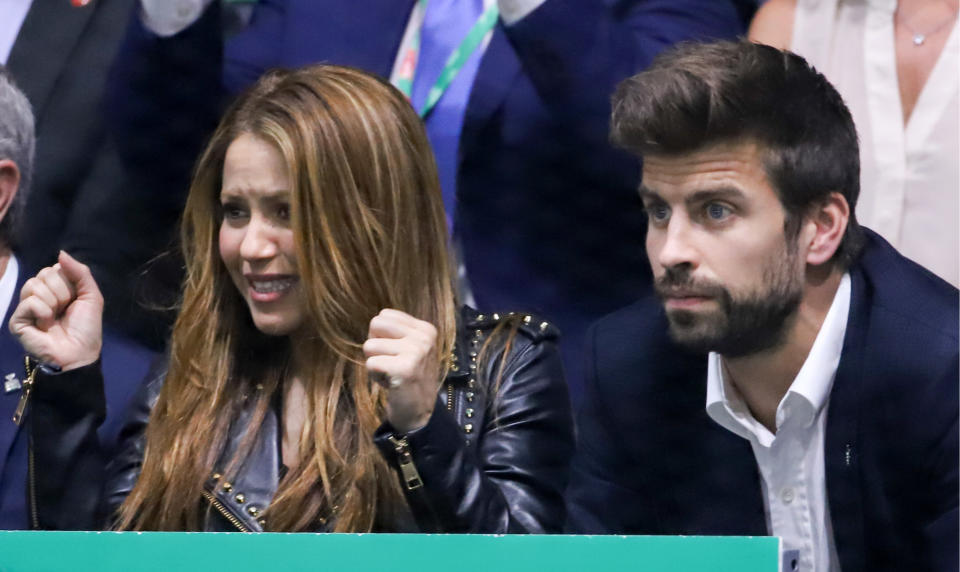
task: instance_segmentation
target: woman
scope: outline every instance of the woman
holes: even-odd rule
[[[94,499],[104,478],[100,517],[120,529],[155,530],[542,532],[559,530],[564,516],[562,496],[573,442],[569,406],[551,326],[528,317],[483,316],[455,305],[440,192],[432,156],[420,121],[400,93],[382,81],[350,68],[318,66],[267,75],[229,109],[198,164],[181,225],[187,278],[165,368],[146,384],[108,469],[104,469],[94,433],[102,410],[97,362],[102,301],[87,268],[66,255],[27,284],[10,325],[30,354],[53,366],[36,369],[31,408],[35,472],[30,492],[36,525],[47,528],[98,526]]]

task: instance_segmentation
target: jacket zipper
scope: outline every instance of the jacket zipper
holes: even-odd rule
[[[35,458],[32,437],[28,437],[28,484],[29,508],[31,525],[33,530],[40,530],[38,511],[37,507],[35,478]]]
[[[397,454],[402,476],[407,490],[415,490],[422,487],[422,481],[415,465],[413,461],[408,442],[406,437],[398,438],[391,434],[388,438],[393,445]]]
[[[31,367],[31,361],[29,357],[25,357],[25,369],[26,377],[22,385],[22,392],[12,420],[17,426],[21,425],[32,390],[37,370],[37,366]]]
[[[40,529],[36,495],[35,474],[35,458],[32,434],[28,434],[28,471],[27,480],[30,525],[34,531]],[[26,355],[25,360],[25,371],[26,377],[23,383],[22,392],[13,417],[13,421],[18,427],[22,424],[37,371],[37,365],[31,366],[31,359]]]
[[[232,524],[241,532],[251,532],[251,530],[247,527],[235,516],[212,494],[205,490],[201,490],[202,494],[208,501],[215,508]]]
[[[454,389],[453,384],[448,382],[447,385],[447,400],[446,407],[447,405],[447,410],[452,412],[454,407]]]

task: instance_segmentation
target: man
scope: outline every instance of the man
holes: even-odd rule
[[[4,67],[0,65],[0,309],[8,322],[16,304],[11,303],[29,276],[23,271],[11,245],[18,221],[29,225],[32,221],[19,221],[33,177],[33,164],[35,144],[34,119],[28,99],[15,85]],[[30,526],[26,496],[27,465],[27,430],[21,430],[24,423],[29,423],[29,396],[24,389],[25,372],[24,351],[14,337],[5,327],[0,332],[0,374],[4,377],[3,390],[0,394],[0,529],[24,529]],[[104,339],[102,365],[111,372],[106,387],[108,416],[100,434],[108,448],[113,443],[119,430],[123,411],[154,357],[153,353],[116,335],[107,335]],[[81,504],[87,499],[76,499]]]
[[[143,184],[156,184],[158,198],[186,191],[193,164],[218,115],[208,102],[221,92],[234,94],[250,85],[267,69],[323,62],[354,66],[386,77],[408,92],[416,109],[422,113],[437,161],[445,202],[477,308],[537,312],[561,328],[566,371],[575,400],[579,392],[583,333],[591,321],[631,301],[636,291],[651,280],[642,260],[643,211],[634,191],[637,169],[628,156],[613,149],[606,140],[610,93],[619,81],[644,68],[661,49],[681,40],[734,37],[743,30],[741,17],[750,11],[742,1],[722,0],[266,0],[255,2],[249,27],[221,42],[222,13],[235,5],[208,0],[140,0],[142,9],[121,52],[115,77],[127,88],[110,106],[124,133],[120,146],[127,165],[151,174]],[[453,51],[470,55],[448,68],[446,62]],[[441,76],[441,70],[457,71],[448,84]],[[442,93],[431,109],[429,93]]]
[[[854,216],[859,178],[857,139],[851,116],[833,87],[798,55],[744,42],[684,46],[659,58],[649,70],[622,83],[614,97],[613,140],[644,157],[642,196],[649,217],[647,248],[657,293],[596,323],[589,334],[587,395],[579,420],[579,447],[568,499],[572,531],[639,534],[774,535],[782,537],[786,549],[799,551],[800,570],[956,570],[958,545],[958,290],[899,254],[877,235],[858,226]]]
[[[107,300],[105,320],[113,326],[157,348],[162,347],[167,331],[160,314],[141,305],[141,293],[156,284],[155,275],[142,276],[141,267],[169,244],[170,220],[183,209],[180,201],[171,206],[155,197],[147,205],[140,182],[131,179],[119,160],[116,148],[106,129],[103,97],[108,74],[124,34],[135,0],[56,1],[0,0],[0,64],[6,65],[34,109],[37,167],[24,213],[32,221],[18,229],[16,244],[21,268],[32,273],[55,262],[60,248],[72,253],[89,263]]]

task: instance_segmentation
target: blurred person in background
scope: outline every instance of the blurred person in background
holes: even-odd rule
[[[155,349],[161,348],[167,332],[161,316],[139,304],[139,290],[152,288],[153,276],[141,277],[143,265],[168,244],[172,217],[163,217],[163,212],[177,214],[182,206],[182,198],[169,208],[158,196],[150,204],[139,202],[143,189],[119,161],[116,147],[105,126],[104,91],[110,69],[124,34],[135,0],[0,0],[0,64],[4,63],[32,104],[36,120],[36,173],[24,214],[32,223],[23,225],[15,237],[22,266],[31,274],[56,261],[58,251],[63,248],[89,263],[107,299],[105,318],[112,327]]]
[[[20,253],[13,240],[19,226],[33,224],[39,216],[27,216],[23,205],[28,202],[32,183],[36,180],[34,119],[29,101],[13,82],[8,70],[0,64],[0,312],[8,323],[16,305],[14,300],[30,275],[20,262]],[[28,433],[26,425],[32,422],[28,405],[29,391],[29,372],[25,371],[23,349],[16,338],[5,327],[0,334],[0,374],[3,378],[3,387],[0,396],[0,529],[25,529],[32,526],[25,495],[28,459]],[[105,450],[111,449],[119,431],[123,414],[137,387],[137,378],[145,375],[154,354],[141,346],[114,333],[107,332],[104,336],[101,364],[104,372],[105,412],[107,418],[99,432]]]
[[[750,29],[750,39],[799,53],[826,75],[837,88],[853,114],[860,140],[862,194],[856,213],[861,223],[884,237],[903,254],[956,286],[960,284],[960,115],[960,39],[957,32],[958,0],[770,0],[758,11]]]

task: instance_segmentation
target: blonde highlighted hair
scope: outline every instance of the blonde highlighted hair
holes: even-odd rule
[[[247,307],[230,280],[219,255],[220,195],[224,158],[228,147],[240,134],[250,134],[274,146],[282,156],[292,181],[291,214],[301,286],[306,295],[305,320],[311,365],[304,383],[308,399],[298,466],[285,476],[265,514],[271,530],[291,531],[312,530],[326,520],[335,532],[362,532],[380,528],[404,502],[396,478],[373,444],[372,435],[385,416],[381,388],[368,380],[361,349],[371,318],[384,308],[396,308],[436,325],[438,332],[437,363],[445,364],[454,342],[456,309],[447,244],[447,231],[434,160],[421,122],[402,94],[382,80],[350,68],[322,65],[267,74],[229,108],[198,163],[182,220],[181,236],[186,268],[181,307],[173,330],[168,374],[146,430],[146,447],[141,475],[120,509],[118,528],[142,530],[201,530],[207,513],[201,489],[217,463],[226,463],[228,477],[240,467],[281,384],[289,353],[288,340],[268,337],[254,328]],[[242,445],[233,459],[221,459],[232,420],[252,402],[253,413]]]

